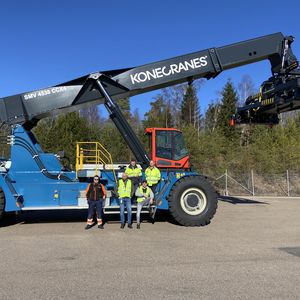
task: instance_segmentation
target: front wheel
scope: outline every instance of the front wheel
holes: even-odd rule
[[[209,182],[203,176],[188,176],[180,179],[175,183],[168,197],[169,209],[171,215],[175,221],[184,226],[204,226],[209,224],[215,213],[217,208],[217,194]]]

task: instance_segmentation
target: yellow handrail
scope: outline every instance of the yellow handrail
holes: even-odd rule
[[[101,143],[97,142],[77,142],[76,145],[76,178],[78,178],[78,171],[84,169],[84,165],[87,164],[94,164],[95,166],[95,175],[99,169],[100,165],[103,165],[103,169],[106,165],[111,165],[112,167],[107,169],[112,169],[113,171],[114,177],[117,183],[117,180],[115,172],[115,171],[113,167],[113,162],[112,157],[110,153]]]

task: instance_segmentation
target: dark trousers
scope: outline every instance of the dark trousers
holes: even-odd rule
[[[155,196],[156,189],[158,184],[154,184],[151,186],[149,186],[152,191],[154,194]]]
[[[102,200],[88,200],[88,219],[93,219],[95,209],[96,209],[97,215],[97,219],[102,219]]]
[[[131,201],[133,205],[137,203],[137,198],[135,194],[136,191],[139,186],[139,183],[137,182],[133,182],[133,188],[134,192],[131,198]]]

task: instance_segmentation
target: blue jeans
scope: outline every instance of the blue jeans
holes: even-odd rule
[[[125,215],[124,210],[125,212],[125,207],[126,205],[127,212],[127,216],[128,224],[131,224],[132,220],[131,200],[130,198],[129,198],[121,198],[119,199],[120,203],[120,218],[121,224],[124,224],[125,222]]]

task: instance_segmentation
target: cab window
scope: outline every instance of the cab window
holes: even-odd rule
[[[158,157],[171,160],[179,160],[188,155],[188,151],[185,145],[182,133],[177,131],[165,130],[157,130],[156,133],[156,157]]]

